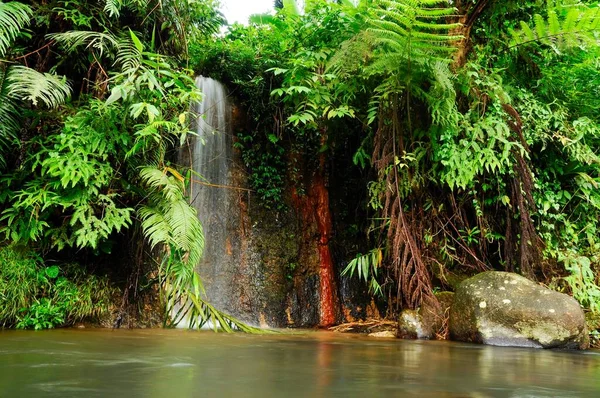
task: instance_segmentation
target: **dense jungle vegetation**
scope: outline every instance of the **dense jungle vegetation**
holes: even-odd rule
[[[194,271],[203,249],[203,230],[185,196],[189,172],[176,164],[176,146],[193,136],[190,103],[201,98],[192,77],[199,72],[228,84],[247,115],[247,129],[238,133],[236,144],[246,165],[253,191],[265,207],[276,213],[307,193],[317,180],[330,189],[345,190],[353,199],[343,210],[346,229],[335,234],[349,243],[347,267],[337,271],[363,279],[373,295],[390,304],[390,312],[436,301],[435,290],[452,288],[455,278],[489,269],[513,271],[572,295],[592,314],[600,314],[600,95],[600,5],[596,1],[398,0],[309,0],[301,7],[292,0],[275,1],[275,14],[252,16],[250,25],[225,26],[217,0],[19,1],[0,2],[0,229],[3,241],[0,251],[0,322],[6,327],[43,328],[64,325],[106,314],[117,296],[122,310],[141,295],[159,292],[166,315],[182,299],[176,318],[196,314],[189,319],[219,319],[224,326],[247,328],[203,301],[201,281]],[[151,264],[143,264],[141,237],[158,253]]]

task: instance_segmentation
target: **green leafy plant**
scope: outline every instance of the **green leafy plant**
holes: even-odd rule
[[[356,273],[359,279],[362,279],[369,287],[370,292],[378,296],[382,296],[383,292],[382,287],[377,279],[380,275],[384,256],[381,248],[371,249],[369,253],[363,255],[359,254],[351,261],[348,264],[342,272],[342,275],[349,275],[352,277]]]
[[[23,247],[13,246],[0,247],[0,259],[2,263],[0,270],[0,294],[3,304],[0,314],[0,324],[5,327],[44,329],[71,325],[85,319],[98,319],[108,313],[108,306],[115,289],[110,286],[106,278],[93,275],[83,275],[81,270],[71,264],[44,266],[42,260]]]
[[[521,21],[519,30],[509,30],[513,38],[513,42],[516,46],[539,43],[549,46],[556,51],[579,46],[598,46],[597,34],[600,30],[600,8],[597,4],[589,6],[579,1],[558,2],[548,0],[547,5],[547,19],[539,14],[533,15],[533,25]]]
[[[70,88],[66,81],[48,73],[44,74],[30,68],[14,64],[11,60],[11,50],[15,40],[29,23],[33,12],[28,5],[13,1],[8,3],[0,2],[0,149],[5,153],[15,140],[21,119],[20,109],[25,103],[30,102],[35,106],[41,103],[48,107],[56,107],[64,102],[70,94]],[[3,155],[0,159],[0,166],[5,166],[5,160]]]

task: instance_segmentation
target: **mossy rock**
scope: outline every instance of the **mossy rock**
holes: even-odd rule
[[[450,337],[454,340],[496,345],[547,348],[560,348],[583,349],[589,347],[589,341],[584,314],[578,302],[568,295],[550,290],[516,274],[503,272],[489,271],[477,275],[462,282],[456,291],[450,313],[449,325]]]
[[[399,318],[399,324],[398,337],[406,339],[436,339],[439,334],[444,328],[448,312],[453,300],[454,293],[450,292],[441,292],[435,294],[440,306],[434,306],[430,304],[424,303],[417,311],[413,310],[403,310]]]

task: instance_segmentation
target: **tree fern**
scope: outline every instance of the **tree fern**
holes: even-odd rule
[[[459,28],[460,24],[446,22],[457,12],[454,8],[442,6],[439,0],[375,0],[372,17],[368,18],[369,27],[363,35],[371,48],[371,53],[358,59],[372,60],[366,69],[369,75],[376,76],[382,80],[377,89],[373,102],[373,121],[377,112],[379,123],[374,135],[372,163],[377,171],[379,181],[375,185],[385,187],[378,198],[381,219],[385,222],[390,270],[397,282],[398,299],[406,306],[415,308],[424,300],[436,305],[437,301],[431,293],[431,278],[423,257],[422,235],[417,218],[405,201],[413,189],[422,184],[422,176],[427,173],[423,158],[427,159],[427,144],[417,137],[411,122],[411,107],[416,105],[415,97],[430,108],[432,118],[436,124],[451,124],[456,113],[455,98],[449,67],[458,42],[462,36],[451,33]],[[354,266],[362,265],[364,271],[369,270],[368,263],[360,256]],[[351,45],[344,48],[350,53],[353,48],[364,51],[365,47],[361,45]]]
[[[458,23],[446,23],[447,18],[456,13],[455,9],[448,7],[439,7],[440,2],[435,0],[375,0],[375,17],[369,20],[371,26],[368,31],[373,34],[374,44],[385,47],[385,52],[375,63],[376,67],[382,68],[387,71],[392,70],[399,59],[410,59],[416,62],[425,59],[429,61],[436,60],[449,60],[449,55],[456,50],[452,43],[460,39],[460,36],[449,34],[450,31],[459,27]]]
[[[559,6],[548,1],[547,18],[535,13],[532,25],[521,20],[520,24],[521,30],[510,30],[514,46],[524,45],[529,43],[538,42],[558,50],[571,47],[599,46],[600,40],[600,6],[588,7],[580,3],[567,7]]]

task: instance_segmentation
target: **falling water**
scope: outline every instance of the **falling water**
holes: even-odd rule
[[[194,106],[194,110],[198,115],[196,126],[197,135],[188,147],[182,147],[181,160],[190,166],[194,172],[190,195],[190,201],[196,209],[204,230],[205,240],[205,248],[202,260],[197,269],[204,283],[208,300],[219,309],[236,314],[235,291],[235,265],[234,246],[239,246],[236,237],[239,221],[239,210],[236,201],[236,193],[226,187],[231,185],[232,169],[232,107],[228,100],[226,88],[220,83],[212,79],[200,76],[196,80],[196,84],[202,93],[203,100]]]

